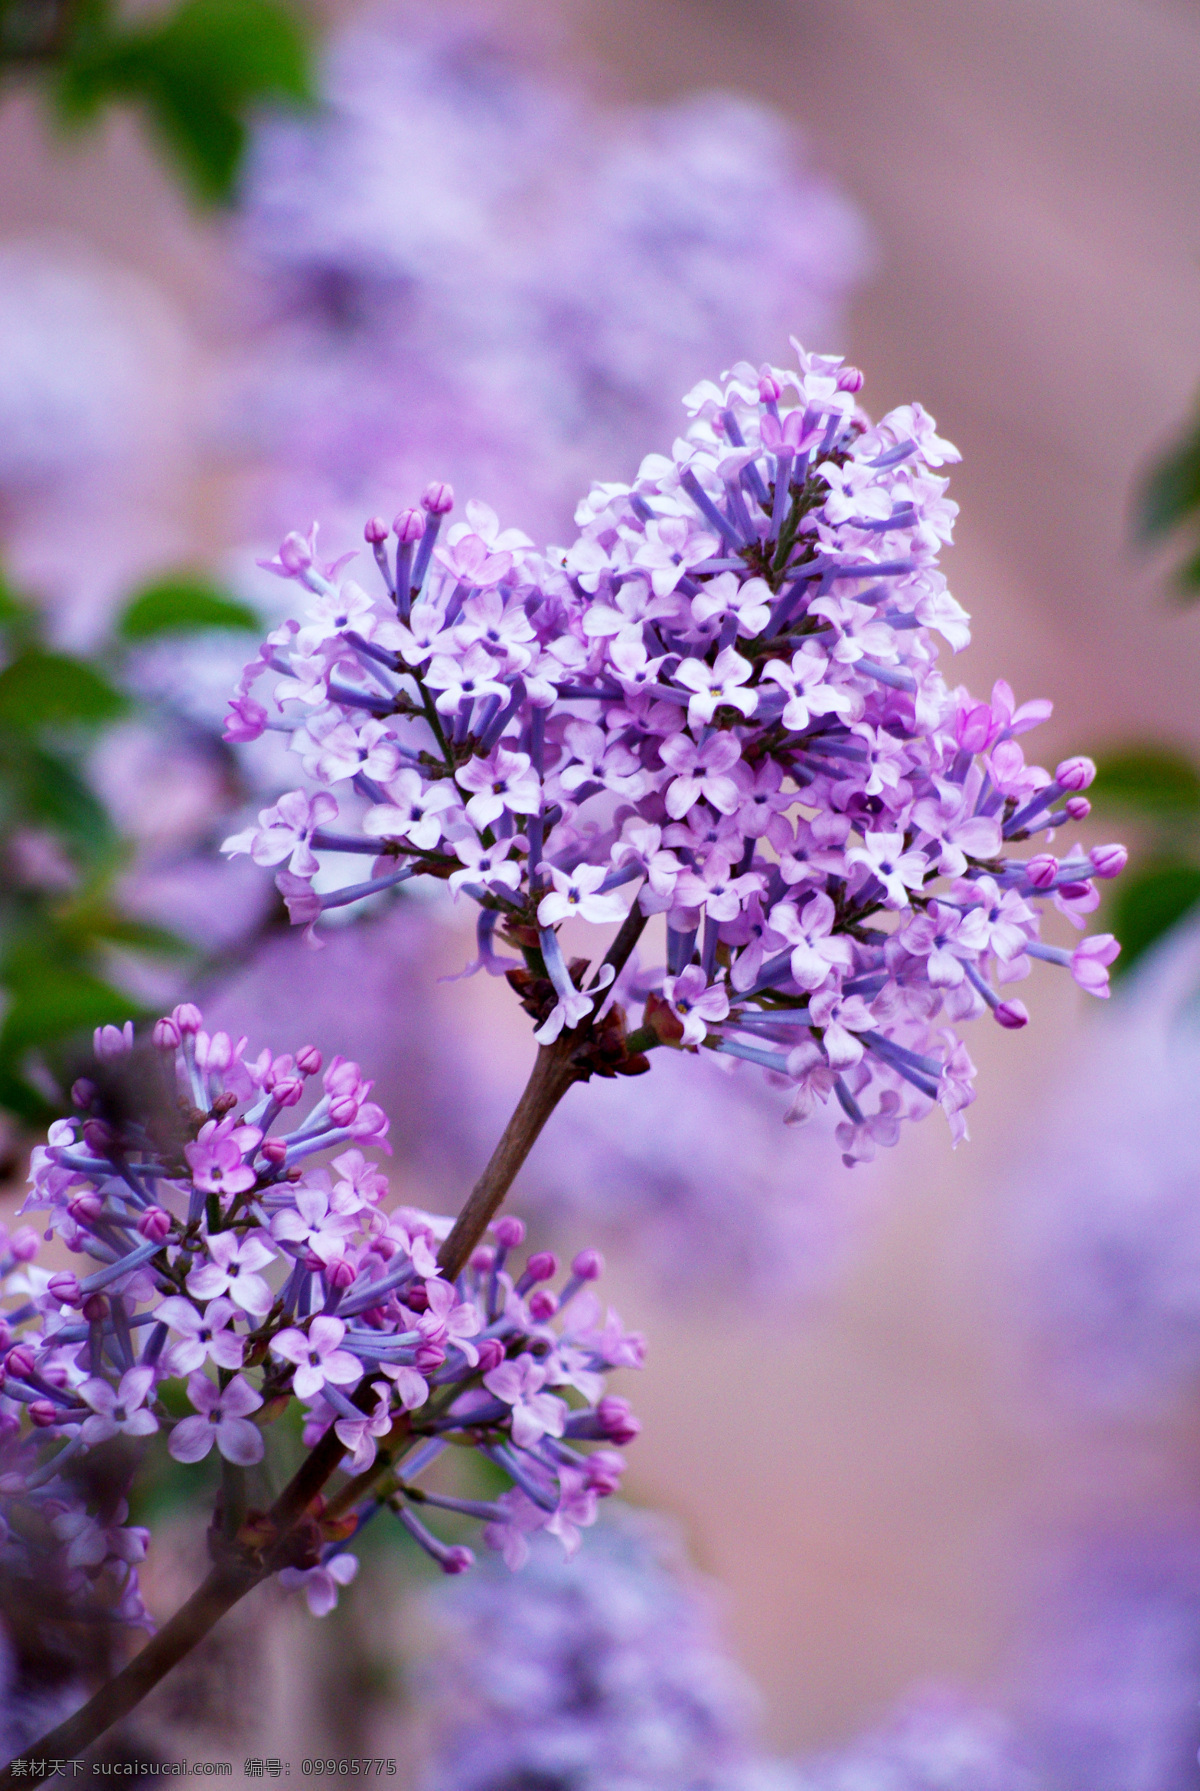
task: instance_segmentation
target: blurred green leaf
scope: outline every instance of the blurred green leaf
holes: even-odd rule
[[[1135,524],[1138,535],[1145,541],[1152,541],[1167,535],[1200,509],[1200,424],[1173,447],[1151,470],[1135,500]]]
[[[110,1022],[118,1024],[145,1016],[143,1006],[90,972],[46,953],[37,960],[28,958],[22,970],[36,969],[36,974],[5,975],[0,971],[0,979],[7,983],[11,998],[0,1030],[0,1057],[13,1059],[35,1046],[57,1043]]]
[[[146,588],[133,598],[118,620],[116,633],[127,641],[141,641],[168,635],[193,633],[216,629],[258,630],[261,625],[256,612],[249,606],[233,599],[203,579],[182,575],[159,581]]]
[[[1200,866],[1183,860],[1159,860],[1124,876],[1116,888],[1112,909],[1112,930],[1121,942],[1122,950],[1113,972],[1126,975],[1153,945],[1160,939],[1200,901]]]
[[[33,648],[20,653],[0,674],[0,725],[33,734],[45,726],[80,723],[93,725],[114,719],[126,709],[127,701],[119,691],[85,661],[64,654]]]
[[[1098,758],[1096,779],[1088,793],[1094,805],[1124,806],[1162,817],[1200,816],[1200,771],[1189,757],[1168,747],[1148,744],[1121,748]]]
[[[111,849],[115,835],[106,809],[69,761],[22,738],[6,740],[0,737],[0,784],[7,784],[11,801],[20,811],[19,819],[50,826],[62,834],[75,849],[90,859]]]
[[[59,113],[66,122],[87,122],[111,98],[143,104],[155,128],[202,200],[225,204],[233,198],[249,119],[255,108],[267,102],[305,104],[313,101],[308,35],[299,16],[278,0],[184,0],[184,4],[159,23],[136,29],[111,30],[103,27],[78,35],[59,77],[56,94]]]

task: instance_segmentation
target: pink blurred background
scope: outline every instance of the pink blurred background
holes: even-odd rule
[[[720,86],[768,101],[800,126],[812,160],[861,209],[875,240],[875,262],[833,347],[865,368],[872,411],[919,396],[964,455],[951,489],[963,510],[946,570],[975,623],[975,642],[958,671],[982,692],[1003,674],[1022,698],[1052,693],[1057,705],[1043,757],[1130,737],[1171,736],[1199,747],[1200,622],[1167,602],[1160,568],[1137,561],[1128,542],[1128,494],[1141,466],[1180,424],[1200,377],[1200,12],[1187,0],[909,0],[574,0],[518,9],[531,40],[557,31],[586,82],[610,100],[659,101]],[[647,1429],[633,1456],[633,1495],[682,1516],[700,1563],[725,1582],[733,1643],[767,1695],[769,1739],[786,1750],[832,1744],[875,1720],[914,1682],[945,1678],[985,1695],[1006,1682],[1016,1638],[1035,1609],[1045,1540],[1065,1525],[1129,1527],[1182,1494],[1197,1467],[1193,1407],[1185,1398],[1152,1419],[1071,1417],[1038,1387],[1017,1337],[1007,1239],[1023,1153],[1052,1108],[1067,1067],[1112,1020],[1060,977],[1037,978],[1035,1024],[1016,1037],[978,1028],[970,1046],[981,1067],[971,1142],[953,1153],[938,1122],[916,1129],[867,1176],[875,1219],[837,1280],[815,1299],[765,1302],[734,1328],[712,1300],[689,1308],[664,1296],[633,1250],[612,1266],[618,1306],[654,1340],[636,1400]],[[155,352],[178,386],[176,420],[153,487],[118,496],[153,513],[144,565],[113,564],[114,583],[173,558],[215,562],[244,540],[242,493],[254,469],[229,453],[215,424],[216,372],[228,341],[229,246],[222,227],[192,215],[125,119],[76,147],[51,140],[33,103],[18,96],[0,107],[0,244],[43,235],[119,269],[156,322]],[[476,1023],[509,1028],[517,1052],[531,1049],[496,988],[471,983],[450,991]],[[53,531],[44,531],[19,571],[54,588]],[[103,538],[102,500],[81,518]]]

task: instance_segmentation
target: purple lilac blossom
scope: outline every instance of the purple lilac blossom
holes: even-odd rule
[[[1079,928],[1100,901],[1094,880],[1121,867],[1121,850],[1010,857],[1009,848],[1087,816],[1092,763],[1071,757],[1051,773],[1026,761],[1018,738],[1049,715],[1049,702],[1017,703],[1002,681],[982,704],[941,676],[935,633],[958,651],[970,630],[936,563],[957,512],[936,469],[959,458],[918,404],[902,406],[874,425],[858,405],[859,371],[796,347],[800,370],[739,366],[687,396],[691,425],[670,456],[649,455],[634,484],[596,485],[579,507],[576,542],[543,552],[476,501],[452,524],[453,492],[438,481],[392,527],[375,517],[365,527],[383,591],[377,596],[317,557],[316,532],[288,535],[269,568],[310,594],[304,615],[273,631],[238,685],[226,731],[233,743],[286,735],[307,779],[225,844],[272,868],[292,918],[314,942],[322,915],[428,874],[479,904],[479,967],[510,976],[544,1044],[597,1019],[623,1040],[624,1003],[643,1008],[638,1047],[709,1048],[789,1080],[793,1122],[832,1100],[845,1116],[836,1133],[845,1162],[865,1160],[938,1105],[961,1139],[975,1070],[954,1025],[988,1012],[1008,1030],[1029,1018],[1009,990],[1039,959],[1067,968],[1085,991],[1104,996],[1117,942],[1108,934],[1085,937],[1072,951],[1039,938],[1047,900]],[[611,989],[612,966],[564,957],[561,923],[614,926],[636,909],[663,943]],[[646,1067],[633,1053],[621,1073]]]
[[[1200,1131],[1195,1122],[1200,1074],[1200,926],[1185,922],[1134,974],[1101,1020],[1091,1028],[1049,1098],[1045,1116],[1035,1122],[1018,1184],[1013,1269],[1018,1298],[1030,1314],[1039,1365],[1053,1364],[1061,1385],[1088,1402],[1129,1407],[1172,1404],[1193,1391],[1200,1366],[1200,1225],[1197,1221],[1197,1190],[1200,1185]]]
[[[436,4],[387,8],[339,33],[327,54],[323,109],[311,120],[274,122],[259,133],[241,219],[251,307],[260,315],[237,414],[256,418],[274,516],[307,511],[347,519],[442,470],[464,489],[484,490],[516,519],[566,526],[575,494],[591,475],[628,475],[630,444],[672,427],[676,393],[739,352],[767,354],[797,325],[814,337],[832,329],[841,298],[866,269],[865,227],[828,183],[804,171],[792,130],[763,106],[715,93],[660,109],[604,109],[536,55],[499,10]]]
[[[752,1742],[756,1701],[751,1687],[721,1646],[708,1589],[687,1571],[670,1528],[639,1513],[618,1510],[598,1528],[585,1554],[568,1564],[538,1546],[519,1580],[481,1571],[467,1584],[441,1588],[427,1600],[426,1617],[442,1644],[424,1670],[429,1761],[421,1791],[605,1791],[619,1784],[623,1791],[791,1791],[789,1769],[759,1756]]]
[[[1186,1516],[1154,1514],[1138,1530],[1082,1536],[1039,1589],[1037,1625],[1022,1666],[1022,1685],[1014,1703],[1015,1719],[1046,1791],[1190,1791],[1196,1782],[1200,1726],[1200,1549],[1194,1511]]]
[[[308,1559],[290,1562],[283,1583],[304,1588],[313,1612],[324,1614],[349,1576],[346,1539],[384,1504],[447,1573],[472,1565],[470,1548],[445,1545],[423,1519],[442,1508],[483,1521],[485,1542],[518,1567],[534,1533],[545,1528],[571,1553],[622,1475],[620,1448],[639,1432],[626,1400],[604,1392],[608,1371],[641,1365],[643,1344],[591,1290],[604,1265],[595,1251],[581,1252],[557,1294],[555,1257],[535,1252],[519,1272],[512,1254],[525,1236],[520,1220],[502,1217],[453,1286],[439,1275],[435,1251],[453,1222],[408,1206],[386,1207],[387,1180],[366,1150],[387,1148],[388,1122],[356,1064],[311,1049],[247,1059],[246,1040],[204,1030],[199,1010],[187,1003],[154,1025],[152,1043],[135,1048],[132,1024],[97,1030],[95,1074],[73,1088],[78,1117],[57,1122],[33,1156],[27,1211],[47,1213],[46,1233],[80,1258],[78,1273],[39,1265],[40,1237],[28,1224],[0,1238],[4,1298],[0,1392],[0,1486],[6,1510],[2,1565],[13,1574],[29,1570],[30,1537],[41,1534],[55,1571],[86,1609],[146,1623],[136,1577],[149,1533],[126,1525],[124,1498],[93,1511],[76,1473],[78,1458],[120,1435],[137,1443],[164,1429],[170,1455],[185,1464],[216,1455],[241,1468],[264,1458],[263,1425],[299,1400],[308,1446],[333,1427],[352,1475],[374,1466],[380,1437],[392,1437],[387,1473],[329,1536],[315,1525]],[[463,1503],[415,1484],[450,1442],[478,1447],[511,1483],[497,1499]],[[118,1103],[109,1084],[118,1072],[128,1076]],[[163,1382],[181,1383],[164,1402]],[[191,1413],[177,1415],[184,1389]]]
[[[1037,1791],[1040,1782],[1018,1756],[1009,1724],[994,1711],[973,1706],[949,1692],[937,1690],[915,1695],[885,1724],[844,1748],[801,1763],[795,1791]]]

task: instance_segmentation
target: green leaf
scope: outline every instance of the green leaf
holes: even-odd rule
[[[1200,816],[1200,771],[1189,757],[1170,748],[1154,744],[1121,748],[1098,759],[1096,780],[1088,793],[1094,805],[1123,806],[1158,816],[1177,819],[1187,816]]]
[[[1158,860],[1122,878],[1116,890],[1112,910],[1112,930],[1121,942],[1122,950],[1113,971],[1123,976],[1179,921],[1200,901],[1200,865],[1181,860]]]
[[[229,597],[203,579],[180,575],[159,581],[145,588],[134,597],[119,618],[117,632],[121,638],[130,641],[141,641],[168,635],[195,633],[215,629],[257,630],[262,626],[253,608]]]
[[[55,98],[64,122],[86,122],[107,100],[122,99],[144,105],[158,133],[201,199],[222,204],[233,199],[251,113],[264,103],[309,104],[313,98],[308,37],[301,19],[279,0],[186,0],[160,23],[135,29],[94,32],[81,39],[60,75]]]
[[[59,1042],[108,1022],[118,1024],[145,1016],[145,1009],[125,994],[89,972],[63,965],[48,957],[42,960],[39,976],[28,980],[23,977],[10,987],[12,997],[0,1029],[0,1055],[12,1059],[32,1047]]]
[[[1134,518],[1137,534],[1144,541],[1150,542],[1168,535],[1185,520],[1200,510],[1200,425],[1181,439],[1152,469],[1136,497]]]
[[[127,708],[125,697],[85,661],[65,654],[37,649],[25,650],[0,673],[0,725],[34,734],[43,727],[75,723],[94,725],[113,719]]]
[[[61,832],[71,845],[89,859],[112,849],[115,833],[106,809],[69,762],[22,739],[13,743],[15,750],[6,751],[0,741],[0,782],[8,782],[23,819],[44,824]]]

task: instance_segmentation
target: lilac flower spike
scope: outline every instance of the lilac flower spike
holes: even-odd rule
[[[497,1221],[498,1248],[482,1245],[454,1283],[440,1275],[436,1252],[452,1221],[386,1202],[387,1180],[365,1150],[386,1148],[387,1122],[357,1064],[311,1049],[247,1059],[245,1040],[205,1031],[199,1010],[186,1004],[154,1025],[151,1044],[107,1027],[98,1038],[104,1075],[127,1074],[127,1117],[112,1120],[91,1078],[75,1083],[76,1118],[56,1122],[34,1155],[27,1209],[47,1214],[47,1231],[77,1257],[78,1271],[51,1272],[38,1263],[39,1237],[27,1227],[0,1231],[0,1570],[59,1579],[80,1616],[103,1610],[123,1621],[146,1621],[135,1578],[145,1534],[112,1522],[113,1500],[71,1465],[119,1437],[127,1449],[163,1429],[172,1458],[187,1465],[219,1453],[232,1472],[263,1461],[265,1428],[299,1402],[306,1446],[316,1447],[331,1429],[346,1455],[343,1516],[322,1529],[319,1500],[307,1538],[280,1563],[321,1615],[355,1570],[343,1544],[383,1504],[448,1572],[470,1564],[471,1550],[443,1544],[417,1515],[418,1507],[462,1509],[483,1522],[486,1542],[518,1564],[530,1534],[544,1527],[570,1551],[622,1476],[621,1448],[639,1429],[624,1401],[604,1395],[610,1370],[640,1365],[643,1346],[593,1294],[600,1257],[581,1251],[559,1299],[546,1284],[558,1275],[554,1257],[534,1255],[522,1272],[509,1258],[523,1234],[514,1221]],[[419,1478],[450,1441],[478,1449],[508,1476],[509,1491],[472,1505],[421,1489]],[[30,1538],[58,1537],[48,1563]]]
[[[738,367],[688,394],[689,430],[670,455],[650,455],[633,484],[596,485],[578,508],[576,541],[541,552],[477,501],[454,523],[441,487],[439,546],[411,561],[403,538],[389,561],[373,518],[365,533],[385,573],[377,596],[315,564],[315,540],[289,536],[272,568],[308,593],[304,614],[272,633],[235,696],[229,738],[246,739],[250,703],[289,739],[308,780],[225,845],[265,863],[292,862],[276,878],[298,925],[421,873],[474,900],[524,961],[510,975],[544,1045],[567,1036],[602,1073],[638,1073],[657,1046],[716,1051],[791,1081],[793,1122],[833,1099],[844,1161],[864,1160],[938,1105],[961,1139],[975,1071],[955,1028],[987,1012],[1010,1031],[1027,1023],[1027,1009],[1007,991],[1040,960],[1067,968],[1083,990],[1103,997],[1117,941],[1097,934],[1070,950],[1040,940],[1045,903],[1078,927],[1098,901],[1094,882],[1121,869],[1122,852],[1045,849],[1085,808],[1091,761],[1071,757],[1051,772],[1026,762],[1019,738],[1050,713],[1044,701],[1019,706],[1002,681],[985,704],[943,679],[936,636],[958,652],[970,630],[937,565],[956,513],[939,470],[959,457],[918,404],[902,406],[874,424],[858,405],[859,372],[796,346],[797,369]],[[637,965],[565,959],[557,931],[570,918],[660,941]],[[374,857],[370,876],[335,888],[332,854]],[[1028,859],[1015,849],[1040,834],[1044,845]]]

